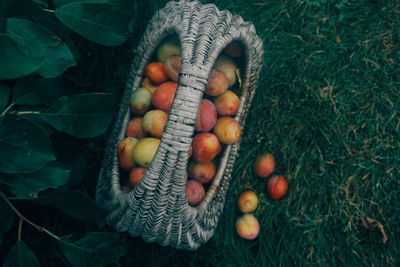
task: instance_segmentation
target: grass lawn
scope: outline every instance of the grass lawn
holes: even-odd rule
[[[119,260],[122,266],[144,265],[223,266],[302,266],[306,265],[329,266],[400,266],[400,30],[400,2],[396,0],[379,1],[313,0],[294,1],[284,0],[221,0],[214,3],[221,9],[227,9],[254,23],[257,32],[264,41],[264,64],[257,90],[243,135],[240,155],[235,165],[225,207],[216,232],[212,239],[195,252],[182,251],[145,242],[124,234],[129,251]],[[166,2],[152,0],[137,3],[137,27],[131,40],[122,46],[113,48],[99,46],[82,39],[82,54],[91,52],[91,56],[85,56],[76,68],[67,71],[66,75],[87,91],[112,91],[118,95],[124,84],[126,72],[132,57],[132,51],[154,11],[164,6]],[[256,191],[261,201],[255,214],[261,224],[261,232],[257,240],[249,241],[238,238],[234,228],[235,219],[240,215],[236,203],[238,195],[247,188]],[[289,182],[288,195],[281,200],[275,202],[266,195],[266,181],[256,177],[252,169],[256,156],[265,152],[274,153],[277,164],[277,173],[285,175]],[[25,215],[36,220],[53,232],[66,233],[97,230],[55,210],[31,208],[30,204],[18,204]],[[26,241],[44,265],[68,264],[59,254],[55,240],[26,226]],[[105,136],[81,142],[81,150],[90,164],[82,188],[93,195],[106,138]],[[376,220],[381,228],[366,227],[361,220],[366,217]],[[389,240],[383,244],[383,230]]]

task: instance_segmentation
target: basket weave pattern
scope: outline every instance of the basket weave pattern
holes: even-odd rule
[[[189,158],[188,154],[191,146],[195,123],[201,99],[207,85],[208,75],[217,57],[224,48],[235,39],[243,43],[246,54],[246,64],[241,76],[241,105],[235,118],[243,128],[247,112],[256,89],[263,54],[262,42],[256,34],[252,24],[244,22],[242,18],[227,11],[219,11],[214,4],[203,5],[198,2],[181,1],[179,2],[170,2],[163,8],[157,11],[149,23],[134,57],[127,84],[118,113],[115,119],[109,143],[107,147],[97,187],[96,201],[108,212],[107,223],[111,225],[118,231],[127,231],[133,236],[140,236],[147,242],[157,242],[162,245],[170,245],[174,247],[192,250],[196,249],[213,235],[223,208],[233,165],[238,153],[239,143],[227,146],[222,156],[217,173],[203,201],[196,207],[188,206],[185,189],[187,178],[187,165]],[[143,76],[143,69],[150,60],[155,50],[164,38],[174,33],[178,34],[181,44],[181,70],[176,95],[156,155],[147,170],[140,184],[127,194],[122,193],[121,189],[116,150],[118,144],[125,136],[126,127],[130,118],[129,101],[132,90],[140,87]]]

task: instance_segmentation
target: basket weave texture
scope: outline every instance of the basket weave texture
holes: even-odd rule
[[[105,208],[108,214],[107,223],[120,232],[127,231],[133,236],[140,236],[147,242],[157,242],[162,245],[170,245],[176,248],[193,250],[209,240],[216,229],[219,217],[222,212],[234,162],[238,154],[239,143],[227,146],[223,153],[216,175],[202,202],[196,207],[189,206],[186,197],[187,165],[194,131],[194,127],[202,96],[207,85],[208,75],[217,57],[224,48],[234,40],[240,41],[245,49],[246,63],[241,76],[241,105],[235,118],[243,127],[248,110],[255,91],[262,64],[263,51],[261,39],[257,36],[253,25],[227,11],[221,11],[213,4],[203,5],[196,1],[168,2],[165,7],[157,11],[150,21],[139,45],[131,67],[126,88],[121,101],[119,111],[116,115],[103,162],[97,186],[96,199],[99,205]],[[130,116],[129,101],[132,90],[139,88],[143,77],[144,66],[149,63],[153,53],[165,37],[175,33],[179,36],[181,47],[181,68],[176,95],[157,151],[140,184],[129,193],[125,194],[121,191],[119,170],[116,151],[119,142],[123,139]]]

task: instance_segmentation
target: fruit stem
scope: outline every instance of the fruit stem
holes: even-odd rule
[[[34,223],[21,214],[15,207],[8,199],[4,194],[4,193],[0,191],[0,196],[9,206],[16,214],[20,219],[21,220],[26,222],[35,228],[40,232],[43,232],[47,234],[57,240],[60,240],[60,237],[51,232],[45,228]],[[20,228],[19,230],[18,237],[20,241]],[[20,221],[20,227],[22,231],[22,224]]]

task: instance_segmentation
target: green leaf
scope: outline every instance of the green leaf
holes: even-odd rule
[[[59,189],[41,193],[39,197],[35,201],[43,204],[52,205],[58,208],[62,211],[73,217],[86,222],[93,223],[97,224],[100,227],[104,227],[105,223],[106,214],[104,210],[99,207],[88,195],[80,191],[76,190],[63,190]]]
[[[21,77],[29,74],[35,71],[40,67],[44,60],[43,56],[42,58],[36,58],[30,57],[23,53],[18,47],[17,43],[7,36],[0,35],[0,79],[13,79]]]
[[[0,123],[0,171],[7,173],[34,172],[38,170],[49,162],[55,160],[49,138],[42,129],[35,124],[27,120],[14,115],[7,115]]]
[[[114,46],[122,44],[128,37],[128,25],[131,18],[123,10],[117,9],[113,9],[113,4],[103,3],[73,3],[64,5],[56,9],[55,14],[58,19],[71,29],[89,40],[103,45]]]
[[[33,3],[39,7],[42,8],[47,8],[48,6],[48,5],[45,1],[39,0],[33,0]]]
[[[0,85],[0,113],[3,112],[7,105],[9,99],[10,93],[10,89],[8,87]]]
[[[2,243],[2,239],[3,233],[8,232],[10,229],[13,223],[14,219],[14,213],[10,207],[6,204],[4,200],[0,198],[0,219],[1,217],[0,224],[0,246]]]
[[[67,69],[72,66],[73,66],[77,65],[75,60],[67,60],[58,58],[46,57],[43,63],[39,69],[37,71],[40,75],[46,78],[53,78],[59,76]],[[72,53],[69,51],[68,49],[69,53]]]
[[[53,2],[56,7],[60,7],[60,6],[72,3],[106,3],[109,1],[107,0],[53,0]]]
[[[119,237],[119,233],[99,232],[92,232],[86,234],[83,238],[77,241],[72,241],[72,236],[70,235],[61,237],[59,244],[61,249],[72,265],[77,267],[94,266],[105,266],[118,260],[123,255],[126,253],[126,245]]]
[[[0,18],[0,33],[5,34],[6,32],[7,20],[4,18]]]
[[[12,18],[7,20],[7,33],[13,40],[17,42],[21,50],[31,57],[44,57],[45,59],[37,71],[38,73],[47,78],[53,78],[59,76],[69,67],[76,65],[76,62],[72,53],[66,44],[56,35],[40,25],[28,20],[22,19]]]
[[[45,165],[44,167],[39,170],[35,172],[28,173],[8,174],[3,174],[0,178],[0,182],[9,186],[11,191],[16,197],[25,199],[32,198],[36,198],[39,192],[51,188],[56,188],[64,184],[68,181],[69,173],[62,164],[55,161]]]
[[[78,61],[80,58],[80,52],[76,46],[71,35],[75,34],[74,33],[53,15],[55,14],[46,12],[41,14],[34,17],[34,22],[44,27],[59,37],[68,47],[71,51],[74,57],[75,61]]]
[[[64,139],[54,139],[52,143],[54,149],[54,153],[58,161],[65,165],[70,171],[71,169],[69,180],[65,187],[69,187],[77,185],[82,179],[88,169],[88,165],[86,160],[82,155],[82,144],[78,143],[79,142],[73,143],[69,143],[71,142],[66,143]]]
[[[89,138],[97,136],[103,133],[111,121],[113,116],[115,99],[111,94],[95,93],[85,94],[69,96],[64,96],[59,98],[50,109],[40,115],[44,120],[58,130],[77,137],[84,138]]]
[[[29,16],[33,14],[37,14],[40,10],[36,4],[31,0],[1,0],[0,3],[0,18],[14,17]]]
[[[108,0],[108,3],[112,4],[118,8],[123,10],[129,14],[135,14],[139,11],[137,10],[138,6],[138,1],[134,0]],[[132,22],[133,21],[129,22],[132,23]]]
[[[37,126],[40,127],[47,136],[51,136],[55,130],[45,121],[38,115],[33,115],[35,114],[29,115],[31,114],[27,114],[25,115],[18,115],[21,117],[28,120]],[[54,144],[53,147],[54,149]]]
[[[22,240],[19,240],[11,249],[6,258],[4,263],[4,267],[17,267],[15,266],[22,267],[37,267],[41,266],[37,258],[33,253],[25,244]]]
[[[60,42],[58,39],[58,37],[47,30],[43,27],[29,20],[25,19],[13,18],[7,19],[7,32],[8,36],[14,40],[18,44],[20,49],[25,52],[28,56],[35,57],[45,57],[47,52],[48,52],[48,48],[58,46]]]
[[[26,77],[28,78],[19,79],[16,83],[13,90],[13,103],[23,105],[40,105],[40,104],[49,106],[54,103],[55,100],[64,95],[68,89],[68,86],[65,81],[61,77],[55,78],[46,78]]]

